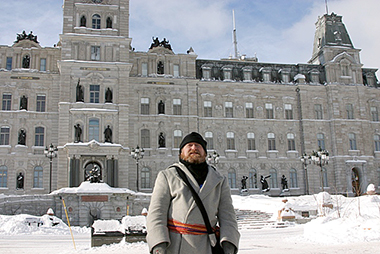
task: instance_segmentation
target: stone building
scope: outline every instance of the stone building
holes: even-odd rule
[[[155,38],[147,52],[137,52],[132,48],[129,33],[129,0],[65,0],[63,8],[63,31],[55,47],[41,47],[35,34],[19,33],[12,46],[0,46],[0,90],[2,98],[2,108],[0,112],[0,194],[45,194],[52,190],[68,187],[76,187],[86,180],[89,172],[96,166],[101,169],[101,180],[111,186],[151,193],[158,172],[177,160],[179,144],[183,136],[192,131],[198,131],[207,139],[209,154],[217,153],[219,157],[218,170],[228,177],[233,193],[239,193],[242,176],[248,176],[247,185],[250,194],[261,193],[260,175],[269,176],[270,195],[281,195],[281,175],[287,176],[290,196],[317,192],[323,189],[328,192],[353,194],[365,191],[368,184],[380,185],[380,125],[378,111],[380,107],[378,83],[374,69],[363,68],[360,59],[360,50],[355,48],[340,16],[333,13],[318,18],[311,60],[307,63],[297,64],[260,63],[256,58],[236,58],[216,60],[199,59],[191,47],[186,53],[176,53],[166,39]],[[324,166],[310,164],[305,167],[300,160],[301,155],[320,148],[328,150],[330,161]],[[50,164],[43,151],[51,144],[58,147],[57,155]],[[130,154],[137,145],[145,149],[144,157],[136,163]],[[21,172],[22,182],[16,180]]]

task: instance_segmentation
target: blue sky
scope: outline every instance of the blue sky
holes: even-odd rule
[[[169,40],[175,53],[185,53],[191,46],[200,59],[216,59],[225,58],[233,54],[232,31],[232,10],[235,10],[238,46],[239,53],[250,57],[256,55],[260,62],[281,63],[307,63],[311,56],[316,21],[318,17],[326,13],[325,0],[172,0],[130,0],[130,36],[132,40],[132,46],[138,51],[147,51],[152,41],[152,37],[165,38]],[[12,45],[17,33],[33,31],[42,46],[52,46],[59,41],[59,35],[62,31],[62,10],[63,0],[18,0],[10,1],[0,0],[0,15],[5,22],[0,22],[0,45]],[[378,0],[328,0],[328,7],[329,13],[334,12],[341,15],[355,47],[361,49],[361,61],[365,67],[380,68],[380,20],[379,16],[380,6]]]

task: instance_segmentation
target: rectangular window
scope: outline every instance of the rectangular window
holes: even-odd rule
[[[182,112],[181,107],[182,109],[181,104],[181,99],[173,99],[173,115],[180,115],[182,114],[181,110]]]
[[[346,105],[347,119],[354,119],[354,113],[353,106],[352,104],[348,104]]]
[[[317,139],[318,147],[319,147],[324,150],[325,148],[325,143],[324,134],[320,133],[317,134]]]
[[[0,132],[0,145],[9,145],[9,135],[10,131],[9,127],[1,127]]]
[[[8,70],[12,70],[12,57],[7,57],[6,62],[6,69]]]
[[[229,118],[233,118],[233,106],[232,102],[225,102],[225,117]]]
[[[98,61],[100,60],[100,46],[91,46],[91,60]]]
[[[151,188],[150,183],[150,170],[147,168],[143,168],[141,171],[141,188],[146,188],[144,189]]]
[[[228,172],[228,177],[230,188],[236,188],[236,173],[234,172]]]
[[[173,76],[175,77],[179,77],[180,76],[179,69],[179,65],[175,64],[173,67]]]
[[[314,107],[315,115],[315,119],[323,119],[323,115],[322,106],[321,104],[315,104]]]
[[[376,152],[380,151],[380,135],[375,135],[374,137],[375,151],[378,151]]]
[[[93,140],[98,141],[99,141],[99,120],[95,119],[91,119],[89,122],[89,141]]]
[[[39,166],[38,166],[36,167],[35,167],[34,171],[33,188],[43,188],[43,168]]]
[[[7,173],[8,171],[6,166],[0,166],[0,188],[7,188]]]
[[[150,114],[149,111],[149,98],[141,98],[141,114],[145,115],[149,115]]]
[[[273,133],[269,133],[268,136],[268,149],[269,151],[274,150],[276,150],[276,148],[275,135]]]
[[[100,91],[100,85],[90,85],[90,103],[99,103]]]
[[[293,114],[292,105],[290,104],[285,104],[285,118],[288,120],[292,120],[293,118]]]
[[[350,150],[357,150],[356,141],[356,137],[354,133],[349,133],[349,140]]]
[[[179,148],[180,144],[182,140],[182,131],[178,130],[175,130],[174,133],[174,145],[173,143],[174,147],[173,145],[174,148]]]
[[[253,103],[246,103],[246,118],[254,118]]]
[[[257,188],[257,175],[256,171],[250,171],[249,174],[249,188]]]
[[[273,105],[269,103],[267,103],[265,104],[266,112],[266,118],[269,119],[274,119],[274,116]]]
[[[296,171],[295,170],[291,170],[290,173],[290,186],[288,187],[293,188],[298,188],[297,175]]]
[[[3,94],[2,105],[2,110],[11,110],[11,103],[12,95],[10,94]]]
[[[142,73],[141,73],[143,77],[147,77],[148,75],[148,64],[146,63],[142,63]]]
[[[40,61],[40,71],[46,71],[46,58],[41,58]]]
[[[247,149],[250,150],[256,150],[255,142],[255,138],[254,133],[248,133],[247,136]]]
[[[234,134],[235,133],[229,132],[227,134],[227,150],[235,150],[235,143]]]
[[[204,80],[210,80],[211,78],[211,69],[209,68],[202,68],[202,76]]]
[[[45,112],[46,104],[46,96],[44,95],[37,95],[36,104],[36,111],[39,112]]]
[[[211,101],[204,101],[204,116],[207,117],[212,117],[212,105]]]
[[[375,122],[379,121],[378,112],[377,107],[371,107],[370,111],[371,110],[372,121],[377,121]]]
[[[43,148],[44,144],[44,128],[42,127],[36,127],[35,130],[35,146],[42,146]]]
[[[207,149],[212,150],[214,149],[213,140],[213,133],[211,132],[206,132],[205,135],[205,139],[207,142]]]
[[[150,148],[150,131],[148,129],[144,129],[142,130],[141,131],[141,147],[144,148]]]

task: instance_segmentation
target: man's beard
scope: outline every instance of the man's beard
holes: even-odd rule
[[[196,164],[200,164],[206,161],[206,156],[201,156],[201,154],[193,152],[186,156],[181,154],[180,158],[185,161],[189,163]]]

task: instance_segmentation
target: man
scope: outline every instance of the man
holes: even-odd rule
[[[191,184],[200,197],[206,209],[212,227],[215,228],[217,224],[220,228],[220,241],[225,254],[233,254],[237,253],[238,245],[240,236],[237,225],[236,217],[232,201],[227,179],[212,167],[206,163],[207,143],[200,134],[193,132],[184,137],[180,145],[179,156],[179,162],[158,173],[152,196],[147,218],[147,240],[150,252],[154,254],[186,254],[190,253],[205,254],[211,253],[211,244],[204,223],[202,215],[194,200],[190,190],[178,174],[174,166],[178,167],[185,173]]]

